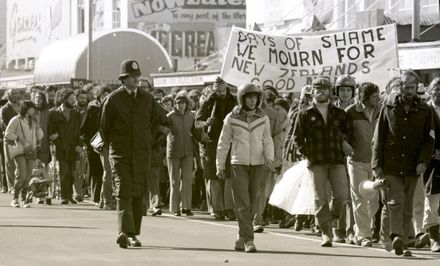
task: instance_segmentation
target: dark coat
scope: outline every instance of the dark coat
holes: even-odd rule
[[[427,171],[425,173],[424,178],[425,188],[425,192],[427,195],[438,194],[440,193],[440,161],[433,158],[432,159]],[[433,112],[435,131],[435,150],[440,150],[440,118],[437,114],[432,106],[430,107],[433,108]],[[431,179],[431,182],[427,182]]]
[[[47,109],[43,109],[45,110],[39,110],[38,113],[38,120],[41,130],[42,128],[43,133],[43,137],[40,141],[40,147],[38,150],[38,156],[37,156],[39,160],[46,164],[50,162],[51,158],[50,148],[50,144],[48,132],[49,114],[49,110]]]
[[[147,93],[142,90],[138,89],[136,98],[132,99],[124,87],[122,86],[106,97],[102,105],[100,125],[105,146],[109,147],[112,170],[114,190],[115,197],[140,197],[146,192],[147,174],[150,168],[151,162],[151,150],[153,143],[153,134],[158,124],[162,124],[166,126],[170,125],[169,121],[165,114],[161,109],[162,107],[156,102],[151,94]]]
[[[88,149],[88,156],[90,172],[91,176],[97,176],[102,175],[103,170],[99,154],[94,151],[90,144],[90,142],[93,137],[99,130],[100,105],[100,102],[96,100],[90,102],[84,115],[80,129],[80,135],[82,140],[86,145]]]
[[[204,178],[216,178],[216,157],[218,140],[223,126],[223,121],[227,114],[233,110],[237,102],[235,97],[228,93],[225,99],[220,102],[217,98],[212,95],[205,100],[201,105],[195,117],[195,125],[196,129],[201,130],[208,133],[209,137],[211,141],[202,145],[200,155],[202,159],[204,171]],[[211,128],[211,131],[208,132],[209,127],[206,122],[211,116],[214,106],[216,107],[214,114],[214,124]],[[225,161],[230,162],[229,158]]]
[[[101,104],[97,100],[93,100],[95,101],[90,102],[85,113],[81,124],[80,131],[80,135],[82,140],[88,145],[90,145],[90,141],[93,137],[99,130],[100,105]]]
[[[82,144],[80,137],[80,126],[81,118],[79,112],[73,107],[70,114],[70,119],[68,120],[64,117],[62,110],[62,106],[51,109],[49,112],[48,133],[49,137],[54,134],[58,133],[58,136],[53,142],[56,148],[56,159],[66,161],[74,161],[78,159],[78,155],[75,150],[76,146],[81,146]]]
[[[8,102],[3,106],[2,106],[0,110],[1,128],[1,133],[3,137],[3,132],[4,132],[11,119],[18,114],[9,102]]]
[[[418,99],[412,103],[408,112],[405,112],[399,96],[387,99],[380,113],[378,122],[373,139],[372,169],[382,167],[384,175],[407,176],[417,176],[416,169],[418,163],[423,162],[428,166],[430,162],[434,149],[434,126],[432,109],[425,103]]]

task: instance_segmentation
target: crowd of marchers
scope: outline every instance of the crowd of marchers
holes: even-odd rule
[[[4,105],[0,108],[2,141],[2,173],[0,185],[3,193],[11,193],[11,207],[29,208],[34,203],[51,205],[53,200],[67,205],[87,200],[104,210],[118,210],[119,228],[118,244],[122,247],[141,245],[135,236],[140,234],[140,221],[144,215],[160,216],[165,207],[174,216],[192,216],[195,209],[209,212],[214,220],[238,220],[239,230],[233,249],[255,253],[254,233],[261,233],[268,224],[278,224],[280,228],[309,229],[322,238],[322,247],[330,247],[334,241],[370,247],[379,242],[386,249],[400,255],[411,256],[410,248],[420,248],[429,245],[434,253],[440,251],[439,223],[440,183],[440,78],[434,78],[428,87],[420,88],[417,74],[409,70],[390,80],[385,88],[380,88],[373,82],[357,83],[351,75],[341,75],[334,84],[326,77],[315,79],[312,84],[303,87],[298,98],[293,94],[282,94],[272,87],[244,84],[236,88],[218,77],[214,83],[203,90],[177,90],[169,94],[140,79],[140,71],[135,61],[122,64],[120,80],[122,84],[118,90],[107,84],[89,84],[80,90],[32,87],[29,100],[21,99],[16,89],[6,91]],[[307,169],[312,182],[315,209],[314,216],[290,213],[267,204],[276,182],[290,166],[307,159]],[[360,184],[367,180],[380,182],[379,193],[372,199],[366,199],[360,191]],[[97,148],[95,144],[100,141],[102,145]]]

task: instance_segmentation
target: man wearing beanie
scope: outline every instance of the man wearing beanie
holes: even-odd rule
[[[343,146],[346,146],[345,139],[347,132],[347,119],[344,111],[339,108],[332,105],[329,101],[332,86],[329,80],[324,78],[319,78],[313,82],[313,102],[311,106],[299,112],[298,116],[295,123],[293,135],[293,140],[299,151],[308,161],[308,166],[314,187],[315,195],[315,201],[316,219],[322,231],[322,241],[321,246],[326,247],[332,247],[332,220],[338,219],[347,199],[348,189],[344,158]],[[334,198],[331,210],[329,204],[328,186],[330,183]]]
[[[213,92],[201,103],[200,107],[195,116],[195,128],[207,134],[210,139],[201,145],[201,151],[200,155],[202,159],[203,169],[203,177],[208,180],[207,185],[207,192],[211,197],[211,202],[215,220],[225,220],[225,216],[231,220],[235,220],[234,205],[232,194],[231,181],[227,170],[227,179],[219,179],[216,175],[216,155],[217,145],[221,130],[223,125],[223,121],[227,114],[232,111],[236,103],[235,97],[231,95],[230,90],[228,86],[221,77],[218,77],[213,85]],[[228,163],[226,169],[230,169]]]
[[[353,148],[353,153],[348,156],[347,164],[350,181],[350,188],[355,224],[355,235],[353,239],[355,243],[364,247],[372,247],[372,239],[371,224],[373,216],[377,211],[379,207],[379,200],[378,196],[372,200],[368,200],[362,197],[359,192],[359,184],[364,181],[373,179],[371,165],[371,145],[380,110],[379,105],[379,89],[377,85],[367,82],[363,82],[359,88],[359,101],[346,109],[348,125],[349,127],[347,141]]]
[[[105,149],[109,149],[109,160],[111,165],[118,218],[118,227],[119,235],[116,242],[122,249],[129,246],[140,247],[141,243],[136,237],[140,232],[143,209],[143,197],[146,191],[147,175],[150,171],[152,139],[154,129],[160,124],[170,127],[171,123],[162,108],[154,99],[152,95],[138,88],[139,80],[141,73],[139,65],[136,60],[126,60],[121,63],[121,72],[119,78],[122,84],[120,88],[113,92],[105,98],[102,104],[100,122],[102,137]]]

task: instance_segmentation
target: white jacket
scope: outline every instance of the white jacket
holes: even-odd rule
[[[274,148],[270,130],[270,124],[268,116],[258,108],[256,112],[252,117],[246,118],[246,113],[241,111],[240,108],[236,108],[225,117],[217,148],[217,158],[216,165],[218,170],[225,170],[225,164],[229,149],[231,149],[231,164],[248,166],[263,165],[268,160],[274,160]]]
[[[19,115],[17,115],[11,119],[5,131],[5,138],[12,141],[15,141],[17,147],[23,147],[32,145],[35,148],[37,144],[43,137],[43,132],[38,123],[34,121],[32,123],[32,127],[29,125],[28,118],[23,118]]]

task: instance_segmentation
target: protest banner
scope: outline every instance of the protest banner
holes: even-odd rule
[[[281,92],[299,92],[302,86],[309,84],[317,77],[329,77],[332,82],[339,76],[343,74],[353,75],[358,83],[367,81],[376,83],[383,90],[389,78],[388,70],[398,67],[398,57],[396,27],[392,24],[366,29],[335,32],[320,32],[313,35],[308,34],[283,36],[277,36],[251,31],[236,27],[232,29],[226,53],[224,59],[221,75],[225,81],[233,85],[238,86],[244,83],[252,83],[262,86],[271,85]]]

